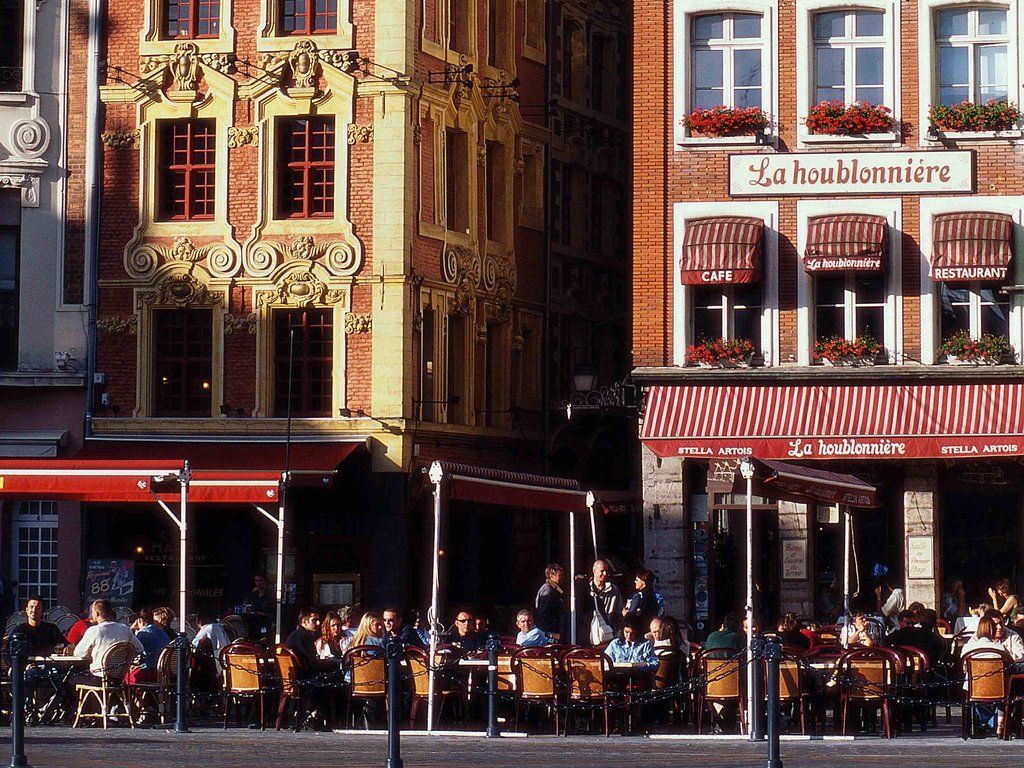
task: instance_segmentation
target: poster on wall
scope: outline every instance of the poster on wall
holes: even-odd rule
[[[934,569],[933,538],[928,535],[913,535],[907,537],[907,579],[932,579],[934,575]]]
[[[85,603],[100,599],[108,599],[115,606],[131,607],[134,590],[134,560],[118,559],[87,560],[87,569],[85,583]]]
[[[782,580],[807,580],[807,540],[803,538],[782,539]]]

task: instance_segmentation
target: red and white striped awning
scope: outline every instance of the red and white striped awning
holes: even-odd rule
[[[936,281],[1006,280],[1013,253],[1013,219],[1010,215],[990,212],[963,212],[936,215],[933,219],[933,242],[931,258],[931,277]]]
[[[658,455],[705,458],[754,457],[762,459],[807,460],[854,460],[994,457],[1024,454],[1024,384],[948,384],[715,386],[711,385],[650,386],[641,433],[642,442]]]
[[[879,271],[884,269],[884,259],[888,237],[888,223],[886,217],[866,214],[840,214],[813,217],[809,219],[807,240],[803,262],[806,272],[859,270],[864,271]]]
[[[735,284],[756,282],[760,276],[764,222],[758,218],[730,216],[690,219],[686,221],[681,260],[681,283],[686,284]]]

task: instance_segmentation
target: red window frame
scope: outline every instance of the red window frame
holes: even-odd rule
[[[217,38],[220,33],[221,0],[163,0],[163,38],[168,39],[202,39]]]
[[[288,414],[289,350],[291,329],[295,330],[294,347],[292,358],[292,402],[291,415],[301,417],[328,417],[332,416],[333,388],[333,310],[329,308],[306,308],[291,310],[275,310],[274,315],[275,398],[274,408],[275,417],[284,417]]]
[[[278,218],[331,218],[334,214],[335,152],[335,125],[333,117],[308,116],[281,120],[277,130],[279,184],[276,209]]]
[[[159,417],[209,417],[211,413],[212,369],[212,309],[158,309],[153,311],[153,415]]]
[[[188,221],[211,220],[215,217],[216,144],[215,120],[181,120],[177,121],[162,121],[159,127],[160,168],[159,191],[159,212],[161,220]]]
[[[332,34],[337,32],[338,6],[338,0],[280,0],[280,11],[279,20],[281,34],[286,35]]]

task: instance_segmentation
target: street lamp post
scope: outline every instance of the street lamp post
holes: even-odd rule
[[[747,581],[745,614],[746,618],[746,642],[748,721],[752,721],[756,716],[754,694],[755,667],[752,650],[754,613],[753,547],[752,481],[754,476],[754,462],[748,457],[740,461],[740,473],[746,484],[746,571]],[[748,723],[748,731],[753,739],[756,730]]]

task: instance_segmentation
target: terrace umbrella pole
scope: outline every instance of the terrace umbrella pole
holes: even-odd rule
[[[575,645],[577,641],[577,614],[576,591],[576,552],[575,529],[575,513],[570,512],[569,516],[570,538],[570,569],[569,585],[570,591],[570,640],[571,644]]]
[[[844,530],[844,584],[843,605],[844,615],[849,622],[851,604],[851,580],[850,565],[852,546],[852,520],[849,507],[844,505],[839,505],[840,512],[843,518]]]
[[[594,510],[595,498],[592,491],[588,491],[586,497],[586,504],[588,508],[594,554],[595,561],[599,558],[598,551],[595,514]]]
[[[746,604],[745,608],[746,624],[747,701],[748,733],[753,740],[756,729],[750,726],[756,716],[754,692],[754,679],[755,667],[752,648],[753,640],[754,606],[753,549],[752,481],[754,474],[753,462],[749,459],[744,459],[740,465],[740,472],[746,483]]]
[[[428,688],[427,729],[428,733],[433,732],[436,652],[438,641],[439,587],[439,563],[441,508],[441,484],[443,477],[443,470],[440,463],[436,461],[431,464],[428,475],[433,487],[433,511],[434,525],[432,559],[432,581],[431,606],[428,621],[430,625],[430,655],[428,661]]]

